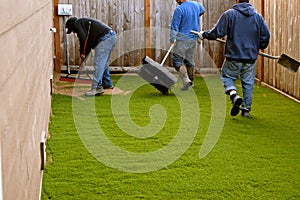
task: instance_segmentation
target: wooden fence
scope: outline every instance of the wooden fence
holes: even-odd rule
[[[117,33],[119,37],[117,45],[112,57],[112,65],[117,66],[137,66],[141,64],[141,60],[146,54],[146,49],[151,48],[150,56],[157,61],[161,61],[169,45],[168,36],[171,20],[173,12],[177,5],[175,0],[105,0],[101,1],[87,0],[57,0],[61,4],[65,3],[73,5],[73,15],[77,17],[90,17],[98,19],[111,26]],[[270,29],[271,35],[270,45],[264,52],[273,55],[278,55],[285,53],[293,57],[297,60],[300,60],[299,45],[300,45],[299,32],[299,24],[300,12],[297,0],[250,0],[258,12],[263,15]],[[264,58],[259,58],[257,65],[257,76],[260,80],[269,84],[299,99],[300,99],[300,72],[296,73],[292,73],[276,63],[277,61]],[[198,68],[211,68],[216,67],[220,68],[224,59],[223,53],[224,49],[224,45],[214,41],[203,41],[198,47],[195,59]],[[212,1],[208,0],[196,0],[202,3],[206,9],[206,13],[202,18],[203,30],[211,29],[224,11],[232,7],[235,1],[231,0]],[[76,65],[79,63],[78,47],[78,41],[73,35],[69,36],[70,44],[70,65]],[[65,64],[66,60],[64,39],[64,35],[61,33],[60,40],[61,59],[60,63]],[[150,3],[149,18],[151,29],[146,29],[147,20],[145,14],[148,8],[146,2]],[[60,29],[63,30],[63,20],[60,18]],[[87,65],[92,65],[90,58]],[[165,64],[170,65],[170,58]],[[145,36],[148,30],[150,37]],[[145,45],[150,41],[150,47]]]
[[[294,58],[299,61],[300,59],[300,53],[299,49],[300,43],[300,39],[299,35],[300,31],[299,24],[300,26],[300,9],[299,0],[288,0],[284,1],[278,0],[264,0],[264,15],[267,23],[269,27],[271,33],[271,37],[270,44],[266,52],[273,55],[280,55],[284,53]],[[299,99],[300,99],[300,70],[296,73],[292,73],[280,65],[276,64],[277,60],[271,60],[265,59],[263,72],[264,74],[261,80],[284,92]]]
[[[300,31],[299,25],[300,21],[300,7],[297,0],[289,0],[285,1],[277,0],[252,0],[251,2],[259,13],[263,15],[270,30],[271,36],[270,43],[265,52],[271,55],[280,55],[284,53],[299,61],[300,59],[300,53],[299,49],[300,43],[300,39],[299,35]],[[291,72],[282,66],[277,64],[277,60],[265,59],[260,58],[257,67],[257,77],[262,81],[300,100],[300,70],[296,73]]]
[[[99,1],[89,0],[76,0],[72,1],[66,0],[58,0],[59,4],[73,4],[73,16],[80,17],[90,17],[98,19],[111,26],[117,33],[119,38],[115,50],[112,55],[113,61],[111,65],[118,66],[137,66],[141,64],[141,60],[146,54],[145,49],[147,40],[150,40],[151,57],[159,62],[161,61],[169,46],[169,29],[173,12],[177,5],[175,0],[108,0]],[[197,66],[208,68],[214,67],[216,62],[217,67],[221,67],[223,56],[223,46],[214,42],[203,42],[204,44],[198,45],[198,50],[195,59]],[[234,0],[224,0],[220,3],[216,1],[200,0],[196,1],[203,3],[206,9],[206,13],[203,17],[204,28],[212,28],[221,13],[233,5]],[[79,62],[78,42],[74,35],[67,36],[69,40],[69,58],[71,65],[77,65]],[[60,63],[66,64],[66,55],[64,29],[64,25],[63,18],[59,18],[60,34],[60,53],[61,59]],[[150,8],[149,18],[150,22],[150,29],[145,28],[146,19],[145,12],[146,9],[145,2],[150,2]],[[145,37],[147,31],[150,31],[150,38]],[[170,57],[165,64],[171,65]],[[86,65],[92,65],[90,58]]]

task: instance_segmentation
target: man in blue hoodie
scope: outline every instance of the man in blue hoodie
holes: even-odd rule
[[[183,87],[180,89],[183,91],[187,91],[189,87],[193,85],[194,69],[195,65],[194,60],[194,54],[196,47],[197,40],[197,36],[190,33],[190,30],[199,30],[200,26],[200,16],[204,14],[205,10],[202,4],[193,1],[183,0],[175,0],[179,5],[175,10],[172,18],[170,36],[170,42],[176,44],[173,53],[172,59],[173,65],[178,72],[183,82]]]
[[[266,49],[269,43],[270,34],[267,26],[262,16],[256,12],[252,5],[249,4],[249,0],[236,0],[236,3],[233,8],[226,11],[222,14],[215,27],[211,30],[205,31],[201,31],[198,36],[202,39],[214,40],[222,37],[227,36],[227,41],[225,47],[225,55],[226,59],[223,64],[222,68],[221,77],[225,89],[225,93],[229,95],[232,102],[231,116],[237,116],[241,109],[243,117],[250,117],[249,112],[251,111],[252,101],[252,96],[255,77],[255,65],[258,55],[259,49]],[[237,89],[234,82],[240,77],[242,85],[243,99],[237,94]]]

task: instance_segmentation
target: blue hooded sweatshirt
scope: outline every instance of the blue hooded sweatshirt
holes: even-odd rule
[[[248,3],[241,3],[233,5],[233,9],[230,9],[223,13],[216,25],[212,30],[203,32],[203,37],[210,40],[214,40],[222,37],[227,36],[227,40],[225,48],[225,57],[229,59],[240,61],[249,61],[255,62],[258,56],[259,49],[264,49],[269,45],[270,34],[267,26],[262,16],[258,13],[257,13],[252,5]]]

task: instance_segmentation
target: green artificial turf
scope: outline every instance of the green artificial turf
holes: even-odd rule
[[[52,199],[56,200],[71,199],[300,199],[300,113],[300,105],[262,86],[255,85],[253,107],[251,118],[247,119],[240,116],[231,117],[229,113],[231,105],[229,99],[220,90],[219,77],[209,76],[204,78],[196,77],[194,88],[197,106],[188,111],[192,115],[183,117],[183,112],[178,99],[183,98],[193,106],[194,101],[193,92],[180,92],[180,81],[168,96],[162,95],[149,84],[144,85],[127,95],[102,96],[94,98],[79,99],[60,95],[53,95],[52,114],[49,129],[51,137],[47,142],[47,163],[44,173],[43,182],[42,199]],[[99,137],[94,120],[96,118],[107,139],[124,151],[139,154],[157,151],[169,145],[179,135],[178,130],[183,123],[187,130],[187,135],[196,130],[196,134],[189,146],[184,134],[182,138],[182,144],[177,145],[178,150],[187,144],[188,148],[175,161],[160,169],[147,172],[138,171],[139,167],[149,165],[149,169],[161,163],[148,163],[144,160],[138,161],[131,161],[126,156],[118,155],[106,148],[104,140],[98,141]],[[136,131],[126,132],[117,123],[128,122],[128,116],[124,113],[118,113],[113,110],[114,106],[118,108],[125,107],[130,94],[128,105],[130,112],[130,119],[141,128],[147,128],[148,124],[159,131],[155,134],[147,137],[147,131],[139,138],[132,135]],[[214,135],[218,132],[218,124],[223,128],[217,143],[209,154],[203,158],[199,154],[210,126]],[[130,87],[141,80],[138,76],[127,76],[123,85],[118,85],[121,89],[130,91]],[[108,166],[105,162],[101,162],[102,156],[108,159],[123,159],[121,167]],[[160,115],[154,114],[152,121],[149,115],[149,110],[158,103],[165,111],[159,111]],[[86,147],[84,141],[89,134],[96,141],[89,141],[90,149]],[[94,154],[94,150],[100,147],[106,152],[104,156]],[[194,113],[199,110],[199,119],[195,123]],[[177,150],[173,148],[167,155],[174,156]],[[155,120],[166,119],[162,127]],[[214,122],[214,116],[224,120],[224,127],[221,120]],[[225,117],[221,107],[225,99]],[[117,82],[120,76],[113,76],[113,81]],[[162,163],[169,158],[162,155]],[[207,83],[215,83],[215,90],[213,84],[207,87]],[[198,125],[197,127],[189,127],[189,124]],[[74,125],[83,124],[81,128]],[[109,158],[112,154],[116,158]],[[220,104],[214,108],[214,104]],[[78,133],[86,129],[86,132]],[[239,90],[242,85],[238,84]]]

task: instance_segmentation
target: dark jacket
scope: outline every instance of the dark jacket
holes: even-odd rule
[[[223,37],[227,35],[227,40],[225,48],[225,57],[235,60],[246,60],[255,61],[258,56],[259,49],[264,49],[269,45],[270,34],[267,26],[263,18],[260,14],[256,12],[252,5],[248,3],[241,3],[233,5],[233,9],[230,9],[223,13],[216,25],[212,30],[203,32],[203,37],[212,40]]]
[[[85,40],[87,36],[89,24],[89,22],[91,22],[89,35],[85,53],[86,56],[90,53],[91,49],[94,49],[98,44],[101,40],[101,38],[112,30],[110,27],[103,23],[94,19],[86,18],[81,18],[77,20],[72,24],[72,31],[77,34],[78,39],[79,37],[80,45],[80,54],[83,54]]]

